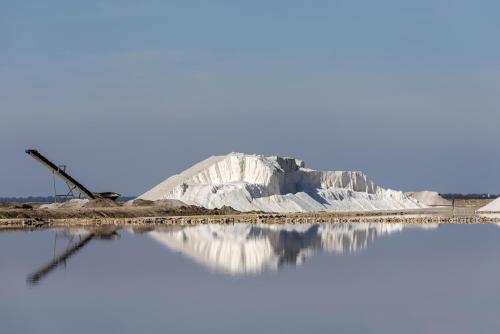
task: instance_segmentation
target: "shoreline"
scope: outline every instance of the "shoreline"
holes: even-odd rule
[[[139,208],[128,210],[128,215],[116,215],[124,210],[117,211],[112,208],[101,208],[85,210],[80,209],[68,210],[25,210],[20,211],[30,211],[30,215],[24,212],[24,217],[5,218],[0,209],[0,231],[27,231],[56,228],[73,228],[84,227],[88,228],[109,226],[124,227],[186,226],[204,224],[235,224],[239,223],[254,224],[348,224],[381,223],[430,224],[477,224],[500,223],[500,214],[488,216],[494,212],[478,214],[476,210],[468,208],[463,208],[452,210],[448,208],[438,208],[396,211],[317,212],[291,213],[235,213],[225,214],[221,212],[210,214],[180,214],[171,210],[146,210]],[[150,215],[140,216],[145,213]]]

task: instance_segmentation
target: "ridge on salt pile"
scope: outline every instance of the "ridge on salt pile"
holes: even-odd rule
[[[285,158],[274,156],[249,155],[240,153],[231,153],[224,156],[213,156],[162,182],[137,198],[147,200],[177,199],[187,204],[203,206],[210,209],[228,206],[240,211],[291,212],[318,211],[364,210],[387,210],[420,208],[425,206],[401,192],[382,188],[373,183],[365,174],[357,171],[319,171],[306,168],[303,161],[292,158]]]
[[[452,202],[442,197],[439,193],[432,191],[420,191],[418,192],[407,192],[406,195],[417,200],[419,202],[427,206],[451,206]]]
[[[480,208],[478,211],[485,212],[489,211],[490,212],[500,212],[500,197]]]

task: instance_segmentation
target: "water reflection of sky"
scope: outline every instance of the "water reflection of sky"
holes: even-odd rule
[[[497,333],[500,329],[500,229],[493,225],[444,225],[431,229],[384,227],[355,228],[347,226],[331,230],[326,226],[296,226],[283,229],[266,226],[236,226],[240,231],[211,228],[193,228],[133,233],[119,231],[120,238],[93,239],[36,285],[25,284],[27,275],[38,269],[54,256],[54,232],[16,233],[0,233],[0,320],[2,333],[108,332],[136,333],[140,331],[244,333],[264,332],[315,333],[330,331],[357,333],[417,333],[428,332],[451,333]],[[63,251],[64,237],[58,238],[57,255]],[[234,254],[228,262],[226,254]]]

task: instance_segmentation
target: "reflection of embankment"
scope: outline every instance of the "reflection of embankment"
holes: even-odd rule
[[[339,253],[351,253],[366,248],[369,242],[378,237],[401,231],[406,228],[418,228],[425,229],[438,228],[437,224],[412,225],[404,224],[382,224],[372,224],[278,225],[255,225],[247,224],[225,225],[201,225],[181,228],[175,231],[159,232],[155,231],[148,233],[151,237],[172,250],[179,252],[208,267],[233,274],[257,273],[266,270],[276,270],[285,264],[300,265],[306,257],[320,251]]]

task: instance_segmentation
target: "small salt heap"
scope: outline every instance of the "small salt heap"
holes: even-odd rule
[[[421,203],[428,206],[451,206],[452,202],[442,197],[439,193],[432,191],[421,191],[417,192],[411,192],[405,193],[410,197],[415,199]]]
[[[485,212],[500,212],[500,197],[480,208],[478,211]]]

